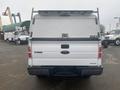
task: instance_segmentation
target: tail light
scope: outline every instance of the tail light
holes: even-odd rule
[[[103,57],[102,47],[98,47],[98,59],[102,59]]]
[[[32,52],[31,47],[28,47],[28,58],[32,58]]]

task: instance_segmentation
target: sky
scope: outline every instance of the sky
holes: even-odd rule
[[[115,23],[119,22],[118,21],[117,19],[114,19],[114,17],[119,17],[120,15],[120,9],[119,11],[120,5],[120,0],[0,0],[0,15],[2,15],[2,14],[8,5],[11,9],[11,12],[14,13],[20,12],[21,13],[22,21],[27,20],[29,20],[31,16],[31,12],[32,8],[35,8],[35,10],[44,9],[62,9],[60,10],[64,9],[81,10],[81,9],[84,10],[82,9],[88,10],[86,9],[91,10],[96,10],[96,8],[99,8],[100,10],[100,20],[101,24],[105,25],[106,29],[106,30],[110,30],[110,28],[114,28],[115,27]],[[4,17],[2,16],[3,25],[4,24],[9,24],[9,19],[8,17]]]

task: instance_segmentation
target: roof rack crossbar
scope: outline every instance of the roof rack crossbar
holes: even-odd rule
[[[90,15],[94,13],[98,14],[97,15],[98,21],[99,19],[99,8],[97,8],[97,11],[89,10],[41,10],[35,11],[34,8],[32,8],[31,19],[33,18],[33,14],[36,13],[44,15],[58,15],[58,14],[62,16],[75,15],[75,14],[78,15]]]

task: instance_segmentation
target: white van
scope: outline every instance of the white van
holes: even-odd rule
[[[97,11],[87,10],[41,10],[39,11],[34,11],[31,13],[35,12],[39,14],[34,15],[34,16],[31,21],[30,32],[30,37],[28,49],[28,71],[30,75],[43,76],[65,76],[69,77],[70,76],[89,77],[92,75],[99,75],[101,74],[103,70],[102,61],[102,52],[101,41],[99,32],[100,32],[99,20],[97,16],[93,14],[98,12]]]

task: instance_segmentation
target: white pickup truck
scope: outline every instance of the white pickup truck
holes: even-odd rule
[[[100,36],[99,31],[100,33],[100,26],[98,17],[94,13],[98,12],[97,11],[87,10],[41,10],[39,11],[33,11],[32,13],[36,12],[35,13],[39,12],[32,18],[30,29],[30,37],[28,49],[28,71],[30,75],[43,76],[65,76],[69,77],[70,76],[89,77],[92,75],[99,75],[101,74],[103,70],[102,61],[102,49]]]
[[[18,31],[20,32],[16,31],[14,34],[13,41],[18,45],[25,43],[28,43],[29,35],[26,33],[22,31]]]
[[[26,33],[22,31],[15,31],[13,32],[4,32],[4,40],[10,42],[14,42],[18,45],[25,43],[28,43],[29,35]]]
[[[13,35],[14,37],[14,32],[4,32],[4,40],[7,41],[12,41]]]

